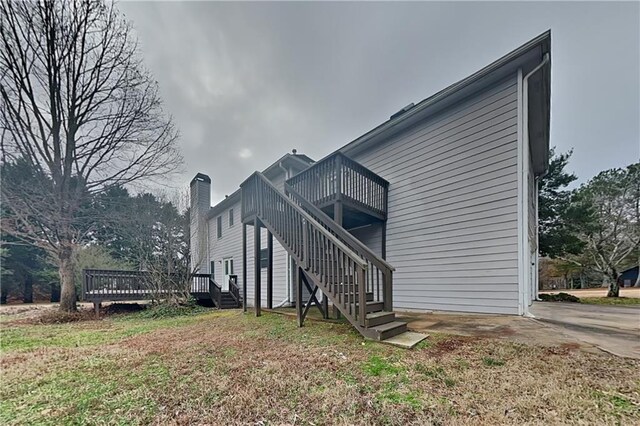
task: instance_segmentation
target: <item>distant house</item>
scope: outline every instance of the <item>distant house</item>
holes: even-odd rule
[[[546,32],[468,77],[426,99],[392,115],[390,119],[316,162],[304,155],[288,153],[262,171],[250,175],[233,194],[212,207],[210,203],[211,178],[199,173],[191,183],[191,240],[192,266],[204,274],[210,274],[222,291],[245,289],[244,303],[260,311],[261,307],[296,306],[301,322],[310,306],[315,305],[328,317],[330,304],[366,336],[381,340],[405,331],[405,324],[395,320],[393,310],[422,311],[434,310],[525,315],[537,292],[537,180],[548,168],[550,105],[550,32]]]
[[[633,287],[638,279],[639,270],[639,266],[636,266],[623,271],[620,275],[619,279],[622,287]]]

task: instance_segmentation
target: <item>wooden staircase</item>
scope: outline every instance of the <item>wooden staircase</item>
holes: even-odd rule
[[[297,286],[296,297],[299,325],[303,323],[310,306],[315,303],[324,316],[328,318],[327,305],[320,304],[315,295],[319,289],[354,327],[365,337],[377,340],[384,340],[407,331],[406,323],[396,319],[392,307],[392,277],[394,268],[336,223],[323,212],[289,186],[284,187],[289,197],[281,192],[258,171],[242,183],[242,217],[244,223],[254,223],[266,227],[295,260],[297,272],[295,276]],[[303,311],[302,291],[303,285],[309,290],[311,297]]]
[[[204,300],[211,301],[216,308],[221,309],[235,309],[241,307],[242,300],[240,294],[237,284],[235,280],[229,280],[229,291],[223,291],[221,286],[216,282],[210,274],[194,274],[192,278],[191,291],[191,295],[198,300]]]

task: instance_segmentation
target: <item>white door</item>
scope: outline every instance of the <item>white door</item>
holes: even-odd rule
[[[228,258],[223,260],[223,275],[224,273],[223,282],[221,285],[223,291],[229,291],[229,276],[234,274],[233,263],[233,258]]]

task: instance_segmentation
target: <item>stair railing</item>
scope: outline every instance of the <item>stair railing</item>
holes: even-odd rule
[[[393,272],[396,269],[376,254],[359,240],[339,225],[329,216],[304,197],[290,185],[285,182],[285,192],[309,214],[327,229],[328,231],[360,256],[367,264],[366,286],[367,292],[373,293],[374,300],[383,302],[385,311],[392,311]]]
[[[213,279],[213,276],[210,276],[209,281],[209,293],[214,304],[220,309],[222,309],[222,289],[220,285]]]
[[[237,304],[239,304],[241,300],[240,291],[240,289],[237,283],[237,275],[230,275],[228,281],[229,292]]]
[[[366,289],[368,264],[363,258],[345,244],[302,208],[282,193],[259,172],[256,172],[241,184],[242,192],[243,219],[255,215],[262,222],[295,259],[298,265],[304,269],[339,308],[342,313],[353,323],[364,327],[366,314],[366,292],[361,290]]]

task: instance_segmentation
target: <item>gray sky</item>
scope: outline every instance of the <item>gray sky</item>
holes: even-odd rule
[[[617,3],[516,3],[261,3],[165,2],[161,3],[122,3],[119,8],[132,20],[139,36],[145,61],[159,81],[167,112],[173,115],[180,130],[185,166],[173,186],[185,187],[196,172],[204,172],[213,178],[213,204],[231,192],[254,170],[261,170],[293,148],[317,160],[376,126],[410,102],[419,101],[474,72],[546,30],[552,29],[552,115],[551,144],[560,151],[575,150],[570,165],[582,183],[603,169],[628,165],[640,158],[640,3]]]

